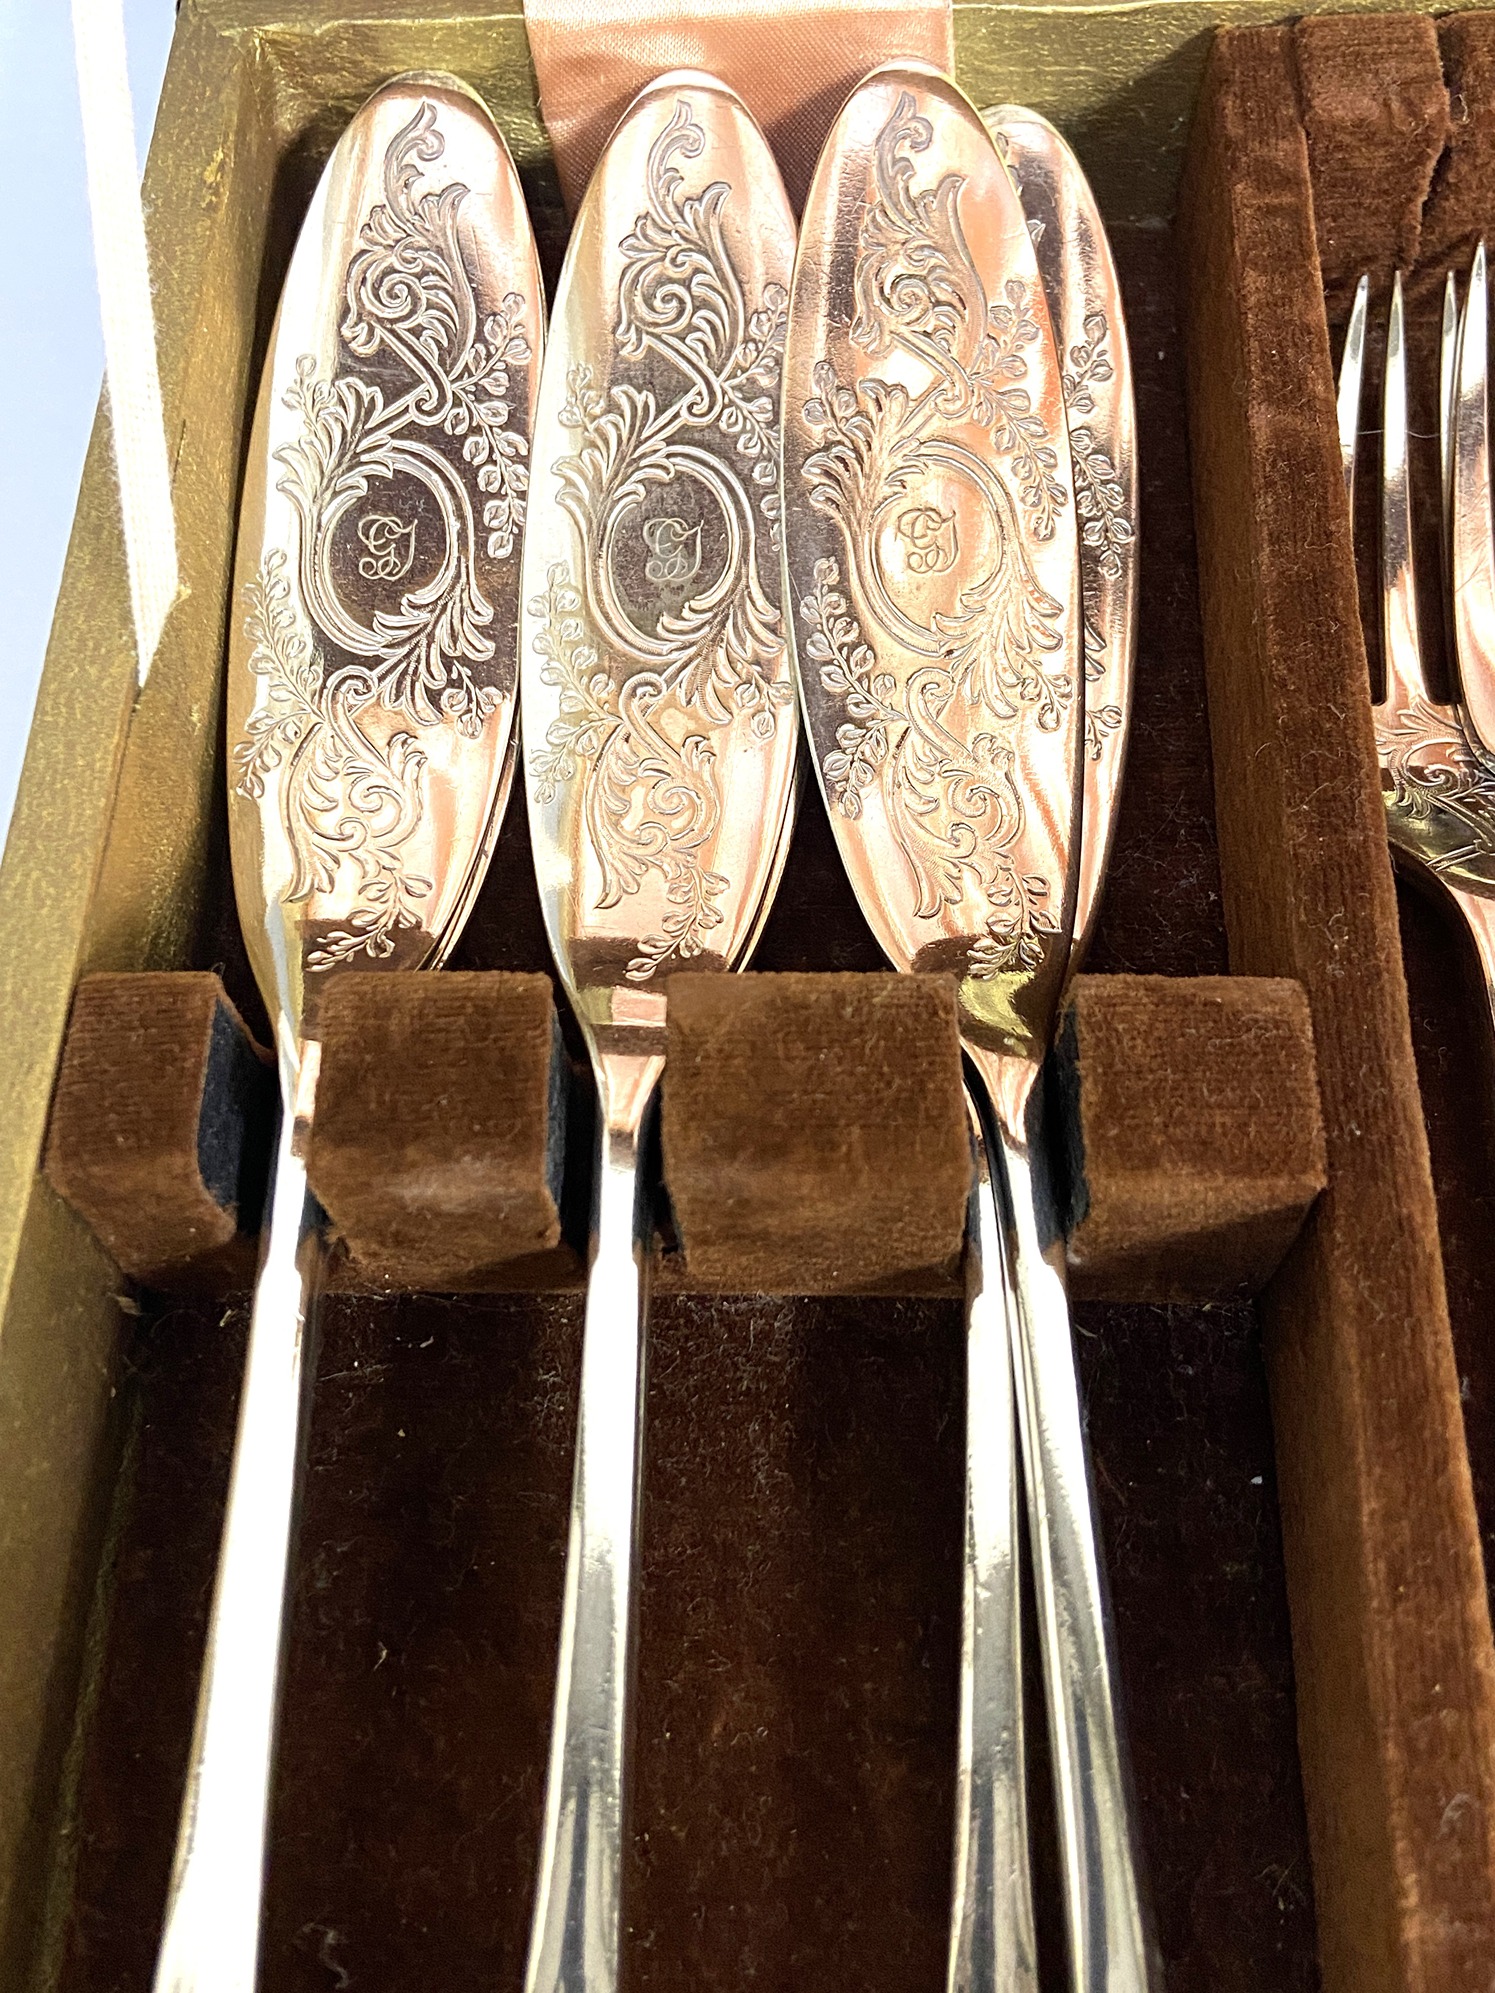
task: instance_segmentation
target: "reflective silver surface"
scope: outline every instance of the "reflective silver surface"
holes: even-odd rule
[[[636,1186],[640,1133],[663,1066],[667,976],[742,966],[782,867],[795,788],[797,718],[783,624],[778,536],[778,386],[795,228],[770,152],[740,100],[712,78],[684,71],[655,82],[635,101],[609,143],[579,212],[559,289],[537,420],[535,502],[525,546],[522,693],[525,768],[536,868],[551,947],[592,1056],[602,1121],[573,1501],[543,1843],[526,1981],[528,1993],[612,1993],[617,1984],[625,1801],[634,1518],[639,1468],[646,1240]]]
[[[156,1993],[255,1993],[268,1809],[284,1638],[284,1597],[315,1356],[314,1313],[322,1261],[317,1208],[309,1195],[300,1150],[304,1133],[290,1113],[283,1114],[243,1383],[228,1504],[165,1924],[155,1980]]]
[[[1130,726],[1137,637],[1138,499],[1135,396],[1126,327],[1116,267],[1091,188],[1071,149],[1049,121],[1023,106],[1003,105],[981,113],[1013,175],[1029,225],[1060,354],[1078,530],[1083,621],[1085,754],[1080,863],[1071,965],[1077,971],[1094,926],[1113,841]]]
[[[1062,1865],[1070,1982],[1081,1993],[1141,1993],[1157,1984],[1126,1760],[1120,1690],[1094,1506],[1067,1297],[1064,1234],[1050,1174],[1041,1085],[1026,1095],[1022,1122],[1002,1127],[1002,1156],[1010,1200],[1007,1217],[1020,1316],[1019,1413]]]
[[[956,973],[968,1041],[1011,1065],[1004,1092],[1027,1089],[1067,973],[1076,890],[1082,705],[1075,523],[1060,374],[1039,273],[1020,204],[984,126],[953,85],[924,71],[888,71],[867,80],[844,107],[823,152],[802,223],[785,362],[784,427],[786,546],[804,709],[837,844],[874,933],[896,965]]]
[[[1009,1264],[1005,1186],[992,1172],[1002,1145],[974,1086],[967,1089],[975,1169],[966,1245],[966,1481],[959,1720],[951,1929],[947,1974],[948,1993],[976,1993],[1037,1988],[1038,1971],[1028,1831],[1024,1732],[1017,1433],[1013,1391],[1017,1300]]]
[[[1036,1215],[1035,1236],[1020,1244],[1020,1428],[1035,1567],[1070,1949],[1078,1986],[1138,1986],[1155,1975],[1119,1723],[1119,1695],[1083,1436],[1083,1416],[1068,1330],[1060,1218],[1049,1190],[1036,1091],[1030,1103],[1031,1189],[1019,1197],[1019,1161],[1009,1161],[1014,1224],[1021,1236],[1027,1211]],[[1078,532],[1084,666],[1084,752],[1078,889],[1069,970],[1077,972],[1094,927],[1115,831],[1130,723],[1136,648],[1139,564],[1136,417],[1131,363],[1117,272],[1092,190],[1070,148],[1049,122],[1022,106],[1003,106],[982,113],[1016,184],[1030,228],[1060,353]]]
[[[487,111],[457,83],[392,84],[348,128],[319,184],[286,279],[248,452],[236,561],[236,618],[226,700],[234,886],[251,958],[272,1017],[299,1035],[315,992],[333,969],[428,965],[451,948],[484,871],[509,781],[517,688],[518,554],[529,475],[528,430],[544,324],[536,256],[516,173]]]
[[[449,79],[414,76],[387,86],[352,121],[319,183],[290,266],[267,358],[245,472],[226,696],[231,847],[239,917],[273,1027],[282,1091],[282,1119],[186,1793],[155,1983],[157,1993],[253,1993],[289,1562],[315,1351],[312,1330],[322,1247],[303,1162],[319,1067],[317,996],[340,971],[438,963],[454,943],[490,856],[511,778],[516,679],[517,543],[524,512],[532,395],[544,324],[538,265],[518,182],[502,140],[477,98]]]
[[[974,110],[947,79],[909,67],[869,77],[837,118],[806,206],[792,295],[784,390],[786,543],[802,698],[831,822],[864,912],[896,967],[954,972],[992,1170],[978,1197],[974,1245],[991,1240],[981,1201],[996,1188],[1017,1305],[1017,1361],[1074,1982],[1088,1993],[1145,1987],[1149,1972],[1063,1277],[1063,1244],[1044,1169],[1038,1072],[1072,961],[1079,879],[1084,716],[1077,511],[1060,360],[1027,221],[1008,173]],[[1020,1748],[1012,1451],[988,1361],[989,1243],[971,1313],[965,1634],[950,1988],[1018,1988],[1035,1984]]]
[[[1495,697],[1495,657],[1470,632],[1495,630],[1495,566],[1489,557],[1490,519],[1484,342],[1479,333],[1489,307],[1482,252],[1476,257],[1461,321],[1453,277],[1444,288],[1440,361],[1440,464],[1442,468],[1444,585],[1458,606],[1450,622],[1462,705],[1437,702],[1428,692],[1418,621],[1413,512],[1408,467],[1409,436],[1405,304],[1399,276],[1388,307],[1385,375],[1381,402],[1380,589],[1384,690],[1373,711],[1389,837],[1397,865],[1421,885],[1454,906],[1474,942],[1495,1022],[1495,761],[1474,729],[1472,699]],[[1353,499],[1369,299],[1369,279],[1360,279],[1341,360],[1338,401],[1341,452],[1347,491]]]
[[[1469,736],[1488,753],[1495,753],[1495,549],[1491,534],[1488,393],[1488,288],[1485,244],[1481,241],[1474,256],[1459,335],[1450,439],[1444,445],[1450,459],[1449,483],[1451,563],[1455,665]]]

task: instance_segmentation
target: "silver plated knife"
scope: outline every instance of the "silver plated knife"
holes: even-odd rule
[[[536,425],[534,506],[524,552],[522,703],[526,779],[538,882],[552,952],[591,1055],[600,1109],[576,1462],[542,1849],[526,1993],[615,1993],[618,1980],[635,1519],[640,1467],[648,1226],[639,1188],[640,1137],[663,1069],[669,975],[742,967],[783,864],[799,734],[782,609],[778,485],[778,385],[795,226],[770,151],[740,99],[710,76],[685,71],[659,78],[634,101],[605,150],[579,212],[556,300]]]
[[[344,971],[434,967],[447,957],[470,910],[498,834],[514,767],[519,538],[525,509],[530,421],[544,326],[539,264],[517,176],[501,136],[478,98],[450,77],[408,76],[387,85],[354,117],[323,172],[290,263],[264,369],[241,503],[226,690],[230,838],[238,915],[273,1029],[281,1088],[281,1122],[193,1744],[155,1984],[156,1993],[254,1993],[289,1565],[315,1361],[315,1307],[322,1256],[319,1209],[307,1186],[305,1156],[320,1067],[319,994]]]

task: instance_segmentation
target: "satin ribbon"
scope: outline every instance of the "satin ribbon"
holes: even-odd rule
[[[551,137],[563,194],[573,213],[608,137],[633,96],[662,73],[679,67],[704,70],[736,89],[766,133],[796,212],[801,209],[822,143],[845,97],[869,71],[889,61],[915,58],[949,73],[953,62],[951,0],[525,0],[525,15],[538,82],[541,112]]]

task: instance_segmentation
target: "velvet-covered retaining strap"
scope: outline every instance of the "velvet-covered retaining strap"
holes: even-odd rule
[[[661,1293],[960,1295],[970,1156],[953,982],[945,976],[783,973],[672,977],[661,1147],[667,1187],[653,1285]],[[322,1011],[322,1077],[307,1170],[334,1237],[328,1288],[361,1294],[537,1292],[580,1287],[592,1144],[589,1089],[571,1085],[545,976],[449,971],[439,976],[358,974],[338,981]],[[1062,1025],[1058,1075],[1072,1208],[1071,1269],[1080,1298],[1215,1299],[1255,1292],[1277,1268],[1325,1180],[1312,1039],[1302,990],[1270,979],[1081,976]],[[147,1287],[180,1294],[227,1293],[248,1287],[273,1120],[273,1082],[214,976],[165,973],[89,977],[79,988],[60,1073],[46,1165],[49,1178],[126,1272]]]

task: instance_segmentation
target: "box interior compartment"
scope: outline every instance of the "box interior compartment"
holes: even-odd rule
[[[358,9],[186,0],[146,187],[157,244],[164,393],[176,424],[185,591],[137,709],[106,418],[96,434],[0,900],[0,1006],[22,1024],[0,1087],[0,1187],[25,1187],[15,1213],[0,1196],[0,1561],[14,1606],[0,1667],[0,1978],[87,1993],[149,1981],[176,1822],[242,1362],[245,1302],[136,1294],[36,1171],[72,988],[90,970],[220,969],[232,1000],[263,1035],[227,882],[218,697],[242,426],[284,263],[321,161],[369,89],[407,67],[452,69],[487,96],[516,154],[552,277],[563,227],[516,12],[446,13],[431,0],[363,0]],[[951,1857],[963,1423],[960,1305],[954,1299],[660,1297],[651,1316],[635,1765],[625,1908],[625,1985],[671,1993],[764,1984],[893,1993],[943,1982]],[[569,1489],[580,1305],[565,1294],[329,1300],[295,1581],[261,1982],[266,1993],[344,1985],[483,1987],[520,1984],[538,1839]],[[1148,1871],[1170,1989],[1307,1991],[1321,1983],[1266,1378],[1253,1308],[1084,1304],[1075,1313]],[[1142,7],[956,8],[958,77],[978,103],[1025,99],[1058,121],[1082,153],[1114,235],[1137,376],[1144,546],[1136,723],[1115,855],[1090,970],[1183,976],[1301,972],[1243,960],[1222,899],[1191,495],[1174,200],[1185,133],[1213,24],[1273,9],[1163,0]],[[1495,1450],[1495,1368],[1474,1335],[1488,1128],[1461,1059],[1479,1039],[1451,975],[1449,934],[1419,907],[1406,913],[1434,1152],[1449,1173],[1452,1297],[1479,1483]],[[881,969],[812,797],[753,967],[773,972]],[[512,808],[456,968],[547,970],[522,806]],[[1061,1953],[1048,1875],[1042,1940],[1056,1986]],[[1334,1986],[1412,1986],[1413,1976],[1342,1977]]]
[[[669,977],[666,1076],[652,1141],[653,1293],[960,1297],[973,1158],[952,977],[752,972]],[[305,1151],[310,1185],[327,1217],[323,1290],[375,1296],[581,1290],[597,1129],[590,1076],[566,1051],[548,976],[448,969],[443,975],[345,975],[318,1004],[319,1102]],[[1056,1176],[1076,1297],[1104,1301],[1193,1302],[1250,1298],[1275,1274],[1327,1179],[1311,1024],[1302,987],[1283,978],[1081,975],[1065,999],[1048,1080]],[[45,1176],[133,1282],[162,1296],[236,1294],[252,1282],[277,1117],[273,1069],[211,971],[91,975],[75,995],[48,1128]]]
[[[1332,18],[1220,36],[1206,76],[1184,194],[1193,460],[1225,910],[1234,967],[1298,976],[1314,1010],[1331,1188],[1261,1303],[1273,1407],[1322,1964],[1326,1985],[1480,1985],[1495,1947],[1495,1861],[1489,1783],[1495,1756],[1495,1653],[1464,1409],[1490,1389],[1461,1292],[1453,1297],[1464,1330],[1452,1336],[1373,735],[1361,604],[1376,629],[1375,562],[1358,574],[1340,459],[1325,293],[1342,310],[1363,266],[1379,278],[1382,315],[1393,267],[1412,267],[1414,431],[1435,452],[1435,312],[1443,265],[1466,262],[1488,203],[1489,16]],[[1426,1081],[1453,1210],[1480,1173],[1478,1114],[1459,1102],[1477,1087],[1486,1062],[1452,1063],[1485,1006],[1449,963],[1457,942],[1450,914],[1432,951],[1448,980],[1435,997],[1417,968]],[[1379,466],[1375,405],[1364,413],[1362,496],[1371,501]],[[1437,469],[1422,458],[1418,497],[1435,552]],[[1423,586],[1437,613],[1436,560],[1424,559]],[[1427,925],[1409,900],[1409,935]]]

